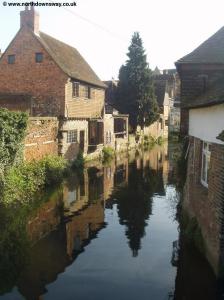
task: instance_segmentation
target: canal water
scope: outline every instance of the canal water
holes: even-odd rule
[[[205,300],[222,299],[214,276],[206,261],[198,252],[187,245],[181,235],[177,214],[177,209],[181,192],[177,187],[176,164],[178,145],[165,145],[146,151],[136,151],[118,156],[113,160],[103,165],[99,163],[92,163],[82,172],[70,175],[61,186],[45,195],[40,195],[31,208],[27,206],[15,207],[13,212],[3,207],[0,214],[0,299],[13,300],[21,299],[32,300],[83,299],[87,300],[142,299],[163,300],[167,299],[188,300]]]

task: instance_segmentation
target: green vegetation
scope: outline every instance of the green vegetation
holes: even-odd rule
[[[132,37],[131,44],[128,49],[129,50],[127,54],[128,58],[125,65],[122,65],[119,72],[119,80],[116,97],[116,104],[119,110],[123,113],[129,113],[129,121],[131,127],[134,133],[138,124],[142,129],[144,126],[148,126],[158,119],[159,115],[159,108],[156,99],[154,91],[154,86],[152,78],[152,72],[149,67],[146,56],[142,41],[138,32],[135,32]]]
[[[156,142],[158,145],[162,145],[164,142],[164,140],[162,136],[159,136],[156,141]]]
[[[0,173],[2,178],[6,169],[15,164],[21,161],[22,157],[22,142],[25,136],[26,130],[27,128],[28,116],[26,113],[18,112],[12,112],[1,108],[0,111]]]
[[[149,135],[144,135],[143,140],[143,145],[146,146],[154,146],[155,144],[162,145],[164,141],[163,137],[161,136],[157,137],[159,138],[154,138],[153,136]]]
[[[37,192],[45,187],[61,182],[63,178],[64,173],[67,167],[67,162],[64,158],[56,156],[48,156],[43,159],[39,161],[25,162],[13,167],[6,172],[4,180],[3,185],[2,197],[4,202],[8,204],[18,201],[19,202],[25,203],[31,200]]]
[[[79,152],[76,158],[72,163],[71,168],[72,166],[72,169],[78,170],[82,170],[84,168],[85,160],[83,156],[83,153],[81,152]]]
[[[37,191],[51,185],[61,182],[63,177],[64,172],[67,167],[67,163],[64,158],[56,156],[48,156],[39,161],[23,162],[23,142],[26,132],[28,120],[28,116],[26,113],[9,111],[6,109],[0,109],[0,196],[4,203],[7,204],[20,202],[25,203],[31,199]]]
[[[115,153],[114,149],[110,147],[104,147],[102,151],[103,155],[103,162],[107,162],[108,161],[114,157]]]

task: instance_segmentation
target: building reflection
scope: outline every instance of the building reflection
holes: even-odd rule
[[[105,222],[105,209],[110,209],[116,204],[119,221],[121,225],[125,226],[125,233],[129,247],[133,256],[137,256],[141,248],[141,240],[145,234],[145,230],[152,211],[153,195],[165,195],[165,187],[168,181],[168,164],[167,145],[145,152],[140,150],[126,155],[122,154],[118,156],[107,165],[97,164],[91,165],[80,174],[71,174],[60,188],[48,195],[48,199],[30,215],[26,228],[27,233],[32,245],[29,251],[29,262],[21,274],[17,283],[18,291],[27,299],[41,299],[41,295],[45,294],[47,284],[55,281],[60,273],[64,272],[67,266],[71,265],[93,239],[97,238],[100,231],[107,226]]]
[[[223,281],[218,281],[208,262],[198,250],[191,244],[186,241],[185,237],[181,235],[179,242],[180,248],[178,252],[178,260],[176,260],[175,265],[177,268],[177,273],[175,283],[175,290],[171,299],[176,300],[196,300],[200,299],[207,300],[219,300],[223,299],[223,294],[224,290],[223,285]]]

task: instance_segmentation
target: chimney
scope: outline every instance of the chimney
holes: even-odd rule
[[[21,11],[20,14],[20,28],[25,27],[27,27],[31,29],[35,34],[39,34],[39,14],[35,11],[33,6],[30,7],[26,6],[24,11]]]

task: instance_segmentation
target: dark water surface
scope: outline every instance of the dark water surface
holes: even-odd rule
[[[31,210],[26,207],[12,212],[2,211],[0,251],[0,299],[12,300],[23,299],[29,300],[44,299],[58,300],[65,299],[105,299],[109,300],[116,299],[150,299],[155,300],[176,299],[181,300],[222,299],[218,294],[217,284],[214,276],[206,261],[194,250],[188,248],[183,240],[180,241],[180,253],[176,252],[179,238],[179,225],[176,219],[176,211],[180,193],[176,189],[175,166],[175,146],[164,145],[142,153],[132,153],[127,157],[118,157],[107,165],[93,164],[84,170],[83,174],[72,174],[62,186],[48,196]]]

